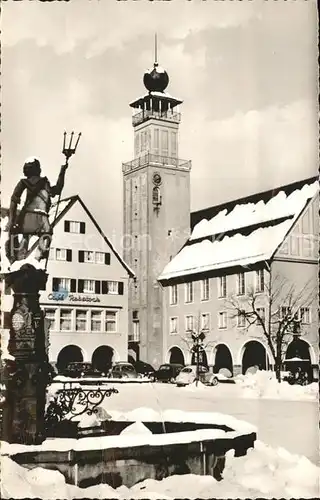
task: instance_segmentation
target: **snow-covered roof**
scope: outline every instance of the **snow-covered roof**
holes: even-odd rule
[[[194,227],[191,235],[187,243],[182,249],[166,266],[158,279],[163,280],[231,267],[244,266],[271,259],[276,250],[282,242],[297,218],[310,199],[318,193],[319,183],[313,179],[312,182],[306,182],[291,190],[285,185],[283,189],[277,189],[275,195],[266,198],[265,193],[241,200],[237,203],[221,205],[218,210],[213,210],[214,216],[210,218],[203,217]],[[210,208],[206,213],[210,213]]]
[[[225,236],[220,240],[218,239],[213,241],[206,239],[191,245],[186,245],[168,264],[159,278],[161,280],[182,276],[194,274],[201,272],[235,266],[244,266],[270,259],[276,248],[281,243],[292,224],[292,220],[290,219],[279,224],[267,227],[257,229],[247,236],[238,233],[232,236]]]
[[[255,203],[239,203],[228,213],[226,209],[223,209],[216,215],[209,220],[205,218],[195,225],[191,235],[190,239],[193,240],[217,234],[232,230],[286,217],[293,216],[300,213],[308,199],[312,198],[318,190],[318,182],[316,181],[311,184],[306,184],[300,189],[295,190],[287,196],[285,191],[280,191],[266,203],[262,199]]]

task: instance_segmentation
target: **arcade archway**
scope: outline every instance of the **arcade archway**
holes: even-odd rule
[[[61,349],[61,350],[58,355],[56,365],[59,372],[64,370],[70,362],[82,362],[84,358],[83,359],[83,354],[81,348],[76,345],[68,345]]]
[[[260,370],[265,370],[269,369],[269,361],[267,351],[262,343],[254,340],[248,342],[243,346],[242,365],[242,373],[245,374],[248,369],[255,366]]]
[[[92,363],[93,367],[99,370],[99,371],[106,372],[112,367],[112,363],[114,355],[114,351],[110,346],[102,345],[104,346],[100,346],[96,349],[95,350],[92,355]]]
[[[170,363],[182,364],[183,366],[185,363],[184,356],[182,351],[180,348],[176,347],[172,347],[169,351],[168,356],[169,360],[167,361]]]
[[[231,353],[229,348],[224,344],[218,344],[215,348],[214,369],[215,373],[217,373],[222,369],[228,369],[233,375],[233,363]]]
[[[291,371],[300,367],[300,369],[306,373],[310,382],[313,380],[312,358],[311,347],[308,343],[300,338],[295,338],[289,344],[286,351],[285,364],[285,369]]]

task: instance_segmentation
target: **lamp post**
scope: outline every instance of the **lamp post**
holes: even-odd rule
[[[192,351],[195,354],[196,358],[196,385],[198,384],[199,378],[199,373],[200,355],[201,357],[201,361],[203,362],[202,358],[204,349],[203,344],[205,337],[205,336],[204,332],[200,331],[201,332],[193,332],[191,333],[191,337],[193,342]]]

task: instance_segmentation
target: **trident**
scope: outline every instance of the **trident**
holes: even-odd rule
[[[69,160],[72,155],[75,154],[81,136],[81,132],[79,133],[76,141],[73,147],[73,144],[72,146],[74,135],[74,131],[71,132],[70,137],[69,145],[67,147],[67,132],[65,131],[63,135],[63,145],[62,152],[64,155],[66,159],[66,166],[68,166]],[[56,210],[54,218],[52,224],[53,228],[58,215],[58,210],[61,199],[61,194],[60,192],[59,196],[58,201],[56,205]],[[46,261],[45,269],[47,269],[47,265],[49,256],[48,254]]]

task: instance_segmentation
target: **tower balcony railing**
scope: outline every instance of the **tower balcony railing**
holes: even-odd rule
[[[122,170],[124,174],[128,172],[148,165],[163,166],[182,169],[187,170],[191,170],[191,160],[184,160],[177,158],[172,158],[167,156],[151,154],[152,153],[147,153],[142,156],[134,159],[134,160],[122,164]]]
[[[140,112],[135,114],[132,118],[132,122],[133,126],[140,124],[149,119],[153,118],[157,119],[161,119],[178,123],[181,121],[181,113],[176,112],[172,112],[171,110],[160,112],[161,111],[149,110],[144,110]]]

